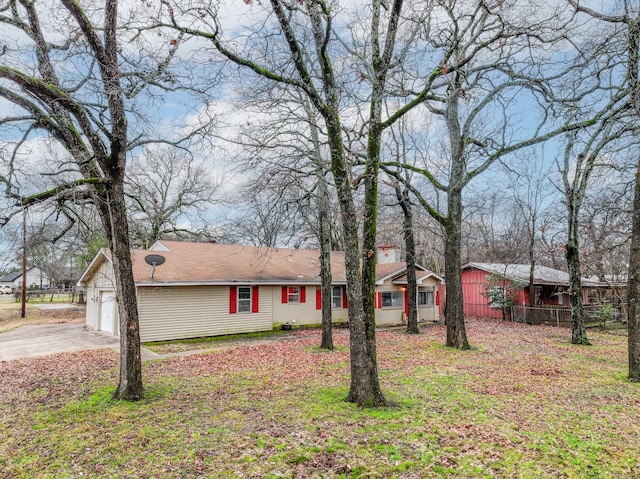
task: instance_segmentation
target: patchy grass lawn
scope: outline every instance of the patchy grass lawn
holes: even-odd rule
[[[640,476],[640,385],[626,381],[626,338],[591,331],[592,347],[572,346],[568,330],[484,320],[469,320],[467,332],[475,349],[464,352],[443,348],[444,326],[434,325],[417,337],[387,330],[378,334],[379,367],[383,390],[397,407],[367,410],[345,403],[349,371],[347,335],[337,335],[338,352],[318,352],[318,337],[309,335],[295,341],[283,341],[145,363],[146,400],[134,405],[110,400],[117,377],[118,355],[106,350],[0,363],[0,477],[7,478],[395,478],[632,478]]]
[[[20,318],[21,312],[21,303],[12,301],[2,301],[0,304],[0,332],[8,331],[24,325],[51,324],[74,322],[83,322],[85,317],[84,311],[66,310],[40,310],[28,303],[26,306],[26,318]]]
[[[278,330],[261,332],[220,336],[216,336],[201,338],[193,338],[177,340],[151,342],[142,344],[144,347],[158,354],[162,355],[187,351],[210,349],[221,346],[226,347],[234,347],[249,343],[254,343],[263,340],[273,341],[279,339],[286,339],[289,333]]]

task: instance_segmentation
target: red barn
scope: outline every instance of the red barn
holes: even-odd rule
[[[464,309],[465,315],[482,317],[499,318],[503,317],[502,309],[497,305],[491,303],[490,291],[494,288],[501,289],[505,295],[509,295],[515,304],[529,306],[529,276],[530,264],[468,263],[462,267],[462,282]],[[533,286],[535,293],[535,305],[569,307],[569,276],[566,272],[543,266],[535,266]],[[583,287],[592,286],[593,281],[582,277]],[[588,294],[583,288],[583,302],[588,305]]]

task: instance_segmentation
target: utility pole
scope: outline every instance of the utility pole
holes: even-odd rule
[[[26,279],[27,271],[27,251],[26,230],[27,208],[26,206],[23,206],[23,229],[22,233],[23,237],[22,273],[22,284],[21,307],[21,318],[26,318],[26,291],[27,277]]]

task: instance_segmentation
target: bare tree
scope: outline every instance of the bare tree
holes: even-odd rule
[[[585,143],[578,145],[573,134],[567,142],[564,154],[564,159],[560,166],[568,223],[566,248],[565,252],[570,283],[569,292],[571,301],[572,317],[572,344],[590,345],[587,337],[584,318],[583,295],[581,276],[579,227],[581,209],[590,183],[590,179],[597,165],[597,160],[607,153],[614,154],[622,145],[613,146],[614,141],[619,139],[628,131],[625,125],[617,122],[615,118],[605,118],[589,135]]]
[[[632,183],[629,174],[622,178],[618,178],[619,184],[611,183],[611,175],[607,174],[607,178],[601,184],[591,188],[591,192],[585,199],[582,209],[583,213],[580,220],[582,262],[583,270],[587,276],[596,276],[600,282],[608,283],[613,281],[617,283],[626,280],[629,254],[629,241],[631,237],[631,219]]]
[[[382,105],[387,84],[387,75],[394,64],[395,43],[403,2],[396,0],[389,5],[379,0],[373,0],[369,6],[370,28],[367,39],[370,49],[357,51],[358,62],[364,61],[367,71],[360,76],[367,80],[369,113],[366,131],[367,142],[363,180],[365,187],[365,211],[363,223],[363,251],[362,255],[355,221],[356,213],[352,190],[351,168],[346,153],[340,102],[343,85],[337,78],[335,57],[338,46],[334,26],[334,19],[339,9],[337,4],[316,0],[301,3],[287,0],[271,0],[264,8],[266,21],[278,34],[260,43],[262,37],[254,36],[245,46],[228,40],[221,29],[221,24],[205,25],[208,17],[216,18],[216,13],[203,5],[194,10],[198,24],[191,22],[189,27],[180,25],[176,17],[177,5],[172,6],[168,25],[181,32],[210,40],[219,52],[231,61],[261,76],[302,92],[323,120],[330,151],[330,167],[338,194],[341,213],[347,275],[347,290],[351,339],[351,384],[348,400],[361,405],[379,405],[387,403],[379,386],[376,353],[374,309],[375,264],[377,201],[377,181],[379,165],[380,139],[385,126],[381,119]]]
[[[640,83],[639,79],[640,55],[640,11],[637,2],[624,0],[617,6],[617,10],[605,13],[581,6],[579,2],[574,0],[567,0],[577,11],[597,20],[603,24],[610,26],[613,31],[605,46],[613,46],[619,49],[614,55],[620,59],[620,64],[624,66],[623,70],[617,78],[622,77],[621,87],[618,94],[623,96],[624,108],[624,116],[629,115],[628,124],[637,136],[637,127],[640,116]],[[635,382],[640,382],[640,161],[638,161],[635,179],[635,185],[633,205],[631,248],[629,260],[629,277],[628,284],[629,378]],[[631,150],[637,155],[637,147]],[[617,118],[618,122],[626,120]],[[612,57],[604,57],[608,60]]]
[[[215,180],[203,163],[174,148],[166,147],[147,149],[140,156],[132,158],[131,164],[126,176],[126,191],[133,246],[147,248],[164,235],[171,234],[178,237],[185,236],[201,236],[206,228],[206,221],[201,221],[201,215],[205,214],[209,208],[213,206],[220,182]]]
[[[417,294],[416,261],[416,250],[414,234],[413,213],[408,189],[402,187],[396,182],[395,187],[396,196],[399,204],[403,212],[403,229],[406,252],[407,278],[407,295],[408,303],[407,334],[419,334],[417,307]]]
[[[507,164],[504,165],[508,173],[507,177],[513,186],[509,199],[519,219],[524,235],[523,247],[519,248],[520,251],[526,251],[526,261],[529,265],[529,306],[535,306],[536,302],[534,279],[535,268],[539,261],[541,255],[539,245],[539,232],[547,222],[547,212],[557,201],[557,196],[553,190],[553,186],[548,176],[548,166],[542,161],[537,161],[533,154],[540,155],[544,153],[536,153],[520,158],[511,165]],[[535,317],[535,310],[532,310],[532,317]]]
[[[400,182],[392,178],[392,185],[397,202],[403,212],[402,233],[405,250],[405,258],[407,278],[407,293],[405,297],[407,301],[407,326],[406,333],[411,334],[419,334],[417,302],[418,290],[416,274],[416,247],[413,211],[409,190]],[[390,141],[390,156],[394,156],[399,159],[397,163],[405,163],[408,154],[409,156],[407,140],[411,138],[406,129],[404,118],[396,123],[395,127],[388,130],[393,141]],[[406,183],[410,181],[410,173],[405,170],[397,174],[404,174]]]
[[[141,62],[142,52],[123,51],[117,0],[108,0],[100,7],[88,6],[84,9],[79,3],[69,0],[50,3],[11,0],[0,3],[0,22],[9,34],[0,57],[0,97],[14,105],[14,112],[0,121],[0,126],[18,134],[2,180],[6,185],[6,193],[22,208],[50,200],[62,209],[66,203],[90,199],[99,213],[102,225],[109,243],[114,268],[120,323],[121,352],[120,377],[115,397],[127,400],[137,400],[143,396],[138,317],[134,282],[132,272],[124,188],[127,150],[132,146],[129,140],[130,122],[129,100],[143,88],[163,75],[172,51],[157,63],[150,75],[134,70]],[[18,191],[19,171],[16,161],[31,138],[43,134],[66,150],[65,161],[49,169],[63,174],[51,176],[52,184],[49,189],[25,194],[25,189]],[[128,52],[132,58],[123,59]]]
[[[448,346],[464,349],[470,348],[465,329],[461,276],[461,256],[463,205],[463,192],[472,180],[486,171],[499,159],[568,131],[590,124],[592,119],[554,127],[549,125],[544,110],[535,118],[535,127],[517,128],[515,120],[522,110],[513,108],[516,97],[535,105],[548,95],[545,80],[563,75],[544,56],[545,49],[557,39],[566,19],[562,11],[535,11],[535,23],[530,20],[531,13],[522,5],[509,2],[489,2],[462,1],[440,3],[426,26],[440,32],[427,40],[432,65],[428,93],[423,91],[415,98],[423,101],[429,112],[427,121],[440,121],[442,125],[443,147],[436,163],[401,165],[426,178],[436,192],[431,198],[413,185],[407,185],[420,203],[442,226],[445,232],[445,275],[447,279],[446,316]],[[433,201],[444,195],[442,208]],[[443,171],[443,163],[447,164],[448,171]],[[548,76],[546,68],[554,73]]]

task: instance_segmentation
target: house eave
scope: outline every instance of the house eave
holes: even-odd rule
[[[98,268],[102,261],[106,260],[111,262],[111,259],[104,248],[101,248],[98,253],[87,267],[78,280],[76,284],[77,286],[82,287],[86,286],[85,278],[94,272]]]
[[[376,280],[376,285],[383,285],[386,280],[391,279],[394,284],[407,284],[406,280],[402,282],[397,282],[392,279],[407,273],[406,272],[407,269],[406,266],[394,272]],[[416,268],[428,274],[418,277],[418,284],[431,277],[432,277],[441,282],[444,283],[445,281],[443,277],[437,274],[418,264],[416,264]]]
[[[135,284],[138,287],[165,287],[188,286],[235,286],[239,285],[258,286],[321,286],[321,281],[292,281],[286,280],[277,281],[271,280],[267,281],[253,280],[235,280],[213,281],[136,281]],[[332,281],[332,285],[340,286],[341,285],[346,285],[346,281]]]

